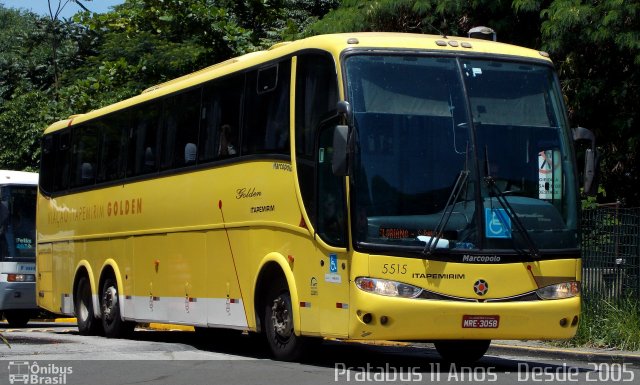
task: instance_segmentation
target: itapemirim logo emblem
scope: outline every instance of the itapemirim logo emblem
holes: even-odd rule
[[[51,363],[41,365],[36,362],[22,361],[9,361],[8,367],[9,377],[9,384],[19,383],[32,385],[41,384],[63,385],[67,383],[67,376],[73,373],[72,366],[63,366]]]
[[[477,295],[481,296],[485,295],[488,291],[489,287],[488,283],[484,280],[482,279],[478,279],[474,284],[474,291]]]

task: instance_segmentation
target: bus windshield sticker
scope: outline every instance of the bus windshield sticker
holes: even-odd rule
[[[562,195],[562,175],[561,156],[559,150],[547,150],[538,152],[539,195],[539,199],[548,200],[557,199],[561,199]]]
[[[511,220],[504,209],[495,209],[485,208],[485,236],[488,238],[511,238],[512,229]]]

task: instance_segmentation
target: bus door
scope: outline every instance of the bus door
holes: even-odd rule
[[[333,140],[333,126],[323,126],[318,139],[317,164],[317,195],[318,199],[316,229],[316,240],[320,239],[318,250],[322,255],[318,273],[318,285],[321,291],[322,310],[320,316],[321,334],[327,336],[347,336],[349,316],[349,263],[346,248],[348,242],[345,179],[334,175],[332,170]]]

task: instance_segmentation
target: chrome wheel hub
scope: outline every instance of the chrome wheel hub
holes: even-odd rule
[[[291,336],[292,332],[291,321],[291,316],[285,301],[281,298],[276,298],[273,302],[272,309],[272,313],[271,318],[274,330],[278,336],[283,338],[287,338]]]
[[[113,314],[115,311],[116,306],[118,306],[117,290],[113,287],[108,287],[105,291],[103,297],[103,301],[102,310],[104,315],[107,320],[113,320]]]

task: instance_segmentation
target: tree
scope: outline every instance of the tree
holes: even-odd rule
[[[514,13],[509,0],[477,0],[472,2],[457,0],[344,0],[337,9],[330,11],[323,19],[307,28],[307,34],[311,35],[324,33],[368,31],[403,32],[430,34],[442,34],[454,36],[465,36],[472,27],[483,25],[493,27],[501,41],[535,48],[541,44],[538,38],[541,21],[535,12]]]
[[[61,21],[59,18],[60,14],[69,3],[75,3],[87,12],[88,10],[82,3],[85,1],[92,1],[90,0],[48,0],[49,17],[46,30],[47,30],[47,35],[51,43],[51,50],[54,81],[53,85],[57,95],[59,85],[60,67],[59,69],[58,52],[64,38],[65,38],[64,33],[67,29],[61,24],[69,21]]]
[[[86,112],[132,96],[151,86],[241,54],[266,47],[285,36],[299,34],[302,26],[293,27],[296,22],[307,23],[318,18],[338,1],[332,0],[276,0],[272,1],[252,0],[235,1],[229,0],[127,0],[107,14],[93,14],[83,5],[87,1],[65,0],[48,0],[51,7],[48,18],[0,7],[0,20],[4,22],[0,35],[0,98],[3,102],[0,106],[0,167],[16,169],[37,169],[41,131],[49,124],[72,114]],[[60,11],[70,3],[75,3],[85,10],[70,19],[59,20]]]
[[[558,68],[564,92],[567,97],[570,116],[573,125],[581,125],[592,129],[596,134],[602,156],[602,182],[609,201],[618,199],[629,206],[640,206],[640,192],[636,187],[640,179],[640,158],[637,149],[640,144],[640,75],[638,71],[640,64],[640,4],[636,1],[627,2],[619,0],[558,0],[542,5],[533,0],[518,0],[517,4],[519,8],[539,11],[542,18],[541,34],[544,49],[552,54]]]
[[[40,137],[43,130],[49,123],[69,115],[70,111],[65,101],[57,102],[54,84],[59,82],[55,74],[48,31],[50,20],[32,13],[0,7],[0,17],[3,27],[0,31],[0,168],[23,170],[37,170]],[[91,45],[83,28],[72,22],[59,23],[60,31],[57,50],[58,69],[61,73],[81,64],[83,55],[92,51],[86,47]]]

